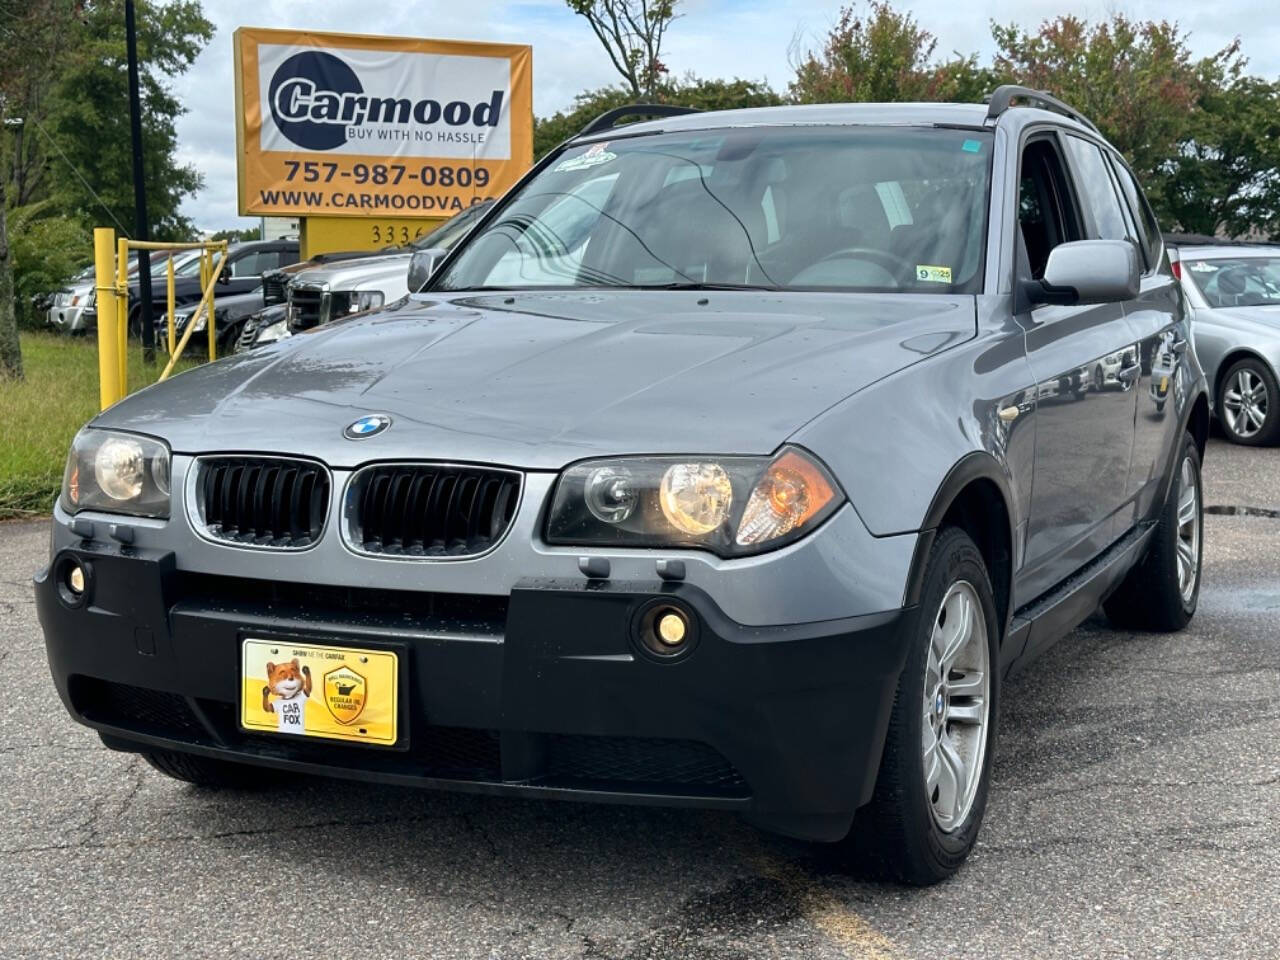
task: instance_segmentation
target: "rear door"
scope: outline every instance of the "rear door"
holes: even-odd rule
[[[1041,305],[1017,316],[1026,334],[1027,356],[1036,380],[1034,472],[1023,565],[1015,581],[1015,607],[1026,604],[1055,587],[1102,552],[1116,537],[1116,518],[1124,506],[1134,435],[1134,390],[1140,363],[1121,303],[1080,306]],[[1037,132],[1025,140],[1021,157],[1019,210],[1020,240],[1018,276],[1040,279],[1053,246],[1095,235],[1093,212],[1084,205],[1080,179],[1069,174],[1059,133]]]

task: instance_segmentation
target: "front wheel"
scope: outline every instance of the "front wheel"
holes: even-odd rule
[[[1189,432],[1184,437],[1168,496],[1144,557],[1104,604],[1104,610],[1114,625],[1131,629],[1170,632],[1181,630],[1189,623],[1196,610],[1201,579],[1203,546],[1203,500],[1199,449]]]
[[[999,624],[987,569],[978,548],[964,531],[948,527],[939,534],[929,555],[917,618],[905,639],[909,646],[905,668],[899,681],[872,803],[858,812],[853,832],[845,843],[875,871],[916,885],[934,884],[954,874],[974,846],[986,806],[998,702],[998,652]]]

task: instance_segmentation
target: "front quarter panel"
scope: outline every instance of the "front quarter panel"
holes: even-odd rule
[[[817,453],[830,465],[869,530],[878,537],[922,529],[945,479],[960,461],[975,453],[992,458],[1016,529],[1025,519],[1031,492],[1031,474],[1034,451],[1035,392],[1021,329],[1011,319],[1008,296],[977,297],[977,337],[955,348],[941,351],[868,387],[806,425],[792,439]],[[997,411],[1016,406],[1019,414],[1010,422],[1001,419]]]

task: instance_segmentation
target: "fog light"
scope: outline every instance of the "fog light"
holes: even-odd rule
[[[85,586],[85,580],[83,567],[78,564],[72,564],[69,569],[66,578],[66,582],[69,590],[74,594],[78,596],[83,594]]]
[[[679,646],[685,641],[687,633],[687,625],[683,617],[674,612],[668,612],[663,614],[658,618],[656,626],[657,636],[662,643],[671,647]]]

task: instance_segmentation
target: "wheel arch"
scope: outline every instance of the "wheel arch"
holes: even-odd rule
[[[945,526],[956,526],[965,531],[974,541],[986,564],[996,602],[1003,638],[1011,611],[1014,531],[1014,517],[1007,479],[999,463],[989,454],[973,451],[953,466],[936,492],[924,518],[911,567],[905,599],[907,607],[918,604],[929,555],[938,530]],[[994,512],[997,522],[991,522]]]
[[[1260,363],[1271,372],[1273,377],[1280,382],[1280,370],[1259,351],[1249,347],[1236,346],[1226,353],[1213,372],[1213,380],[1212,384],[1214,409],[1218,408],[1225,375],[1233,365],[1243,360],[1254,360]]]

